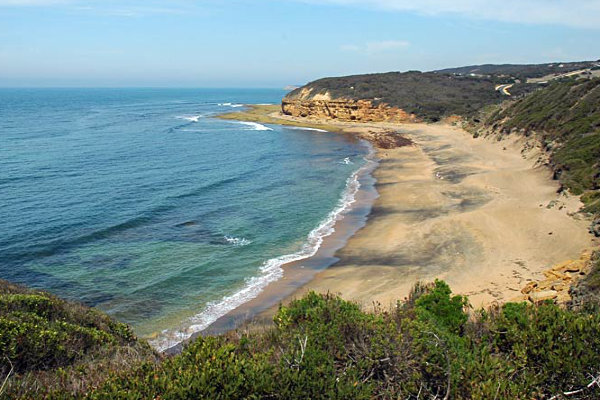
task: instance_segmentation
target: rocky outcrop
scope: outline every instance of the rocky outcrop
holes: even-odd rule
[[[411,146],[414,144],[412,140],[405,137],[402,133],[395,131],[369,131],[358,134],[359,137],[372,143],[376,148],[383,149],[392,149],[407,146]]]
[[[305,117],[334,119],[342,121],[369,122],[415,122],[417,119],[414,114],[409,114],[402,110],[396,107],[391,107],[384,103],[380,103],[376,105],[370,100],[293,100],[284,99],[282,102],[282,113],[296,117]]]
[[[308,88],[302,88],[297,91],[293,92],[282,100],[282,113],[296,117],[303,117],[327,119],[335,119],[340,121],[373,122],[413,122],[418,119],[414,114],[410,114],[397,107],[392,107],[383,102],[377,103],[373,100],[356,100],[340,98],[333,98],[328,92],[322,93],[314,93],[312,89]]]
[[[577,281],[586,275],[590,268],[590,263],[592,256],[591,251],[585,251],[578,260],[569,260],[557,265],[550,269],[544,272],[545,279],[531,282],[524,287],[521,291],[522,295],[510,301],[528,301],[535,304],[547,300],[551,300],[559,304],[566,304],[572,300],[570,289]]]

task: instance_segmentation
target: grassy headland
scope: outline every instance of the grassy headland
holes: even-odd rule
[[[353,100],[366,99],[373,100],[375,104],[384,103],[390,106],[400,108],[409,114],[413,114],[427,122],[434,122],[451,115],[471,115],[485,105],[500,103],[505,98],[502,94],[494,90],[495,80],[491,78],[475,78],[468,76],[459,76],[451,74],[423,73],[416,71],[409,72],[361,75],[319,79],[289,93],[285,99],[293,99],[300,96],[309,100],[316,96],[328,96],[335,99],[349,99]],[[305,96],[307,92],[311,94]]]

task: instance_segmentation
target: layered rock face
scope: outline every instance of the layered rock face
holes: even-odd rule
[[[373,105],[372,101],[368,100],[284,100],[282,102],[282,112],[287,115],[298,117],[329,118],[344,121],[369,122],[409,122],[416,121],[416,116],[408,113],[398,108],[389,106],[384,104]]]
[[[417,120],[416,115],[407,113],[401,109],[396,107],[392,107],[384,103],[374,104],[372,100],[332,99],[329,94],[312,94],[310,89],[301,89],[299,93],[286,96],[282,101],[282,112],[287,115],[298,117],[327,118],[343,121],[370,122],[413,122]]]

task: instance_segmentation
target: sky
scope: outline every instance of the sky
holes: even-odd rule
[[[417,70],[425,71],[449,67],[488,63],[535,63],[600,59],[600,0],[238,0],[0,0],[0,87],[280,87],[302,84],[322,77],[377,72]]]

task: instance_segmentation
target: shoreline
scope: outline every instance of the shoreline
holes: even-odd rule
[[[578,259],[584,251],[594,246],[594,239],[588,234],[587,222],[571,217],[582,206],[577,197],[557,195],[558,183],[552,180],[550,171],[543,167],[532,167],[537,154],[521,155],[521,141],[513,138],[498,144],[486,139],[474,139],[460,129],[446,126],[415,125],[402,127],[416,143],[416,147],[385,151],[380,169],[375,173],[380,193],[366,227],[351,239],[338,255],[341,261],[320,275],[295,295],[299,296],[308,290],[336,292],[365,306],[376,302],[386,307],[406,297],[417,281],[445,280],[455,293],[468,296],[472,307],[478,308],[514,300],[523,301],[522,289],[533,282],[544,280],[545,271],[557,264]]]
[[[178,354],[185,344],[201,336],[222,334],[235,329],[250,321],[261,317],[263,313],[275,308],[284,300],[313,279],[315,275],[338,261],[334,254],[340,249],[345,246],[349,238],[365,225],[377,193],[374,188],[375,180],[372,175],[378,164],[374,149],[370,142],[361,139],[368,152],[364,157],[365,164],[361,166],[348,178],[346,187],[337,205],[320,224],[307,235],[307,245],[316,242],[312,254],[300,255],[296,252],[290,261],[286,261],[280,265],[282,276],[266,285],[256,296],[241,304],[218,318],[205,328],[192,333],[187,337],[164,346],[160,351],[166,354]],[[320,129],[308,128],[323,133],[332,133]],[[291,255],[283,255],[278,258],[287,258]],[[300,253],[308,249],[304,248]]]
[[[356,230],[331,256],[336,260],[293,287],[288,286],[285,296],[272,285],[283,284],[285,277],[269,285],[258,297],[243,305],[193,337],[230,330],[251,319],[268,321],[276,311],[278,304],[286,303],[310,290],[335,293],[365,306],[377,303],[387,308],[406,297],[417,281],[446,280],[456,294],[468,295],[472,306],[478,308],[513,300],[524,300],[520,289],[543,279],[543,273],[556,264],[575,259],[598,242],[588,233],[586,222],[574,216],[581,205],[577,196],[557,195],[558,183],[552,179],[549,169],[535,164],[541,153],[535,148],[523,152],[524,139],[512,137],[494,141],[488,138],[474,138],[461,128],[443,124],[358,123],[302,119],[281,115],[278,106],[252,106],[247,110],[222,115],[218,118],[303,127],[353,135],[374,144],[380,163],[372,173],[378,195],[361,228]],[[398,146],[378,139],[391,134],[399,138]],[[285,275],[295,268],[284,265]]]
[[[271,123],[283,120],[287,124],[335,125],[340,133],[354,132],[366,139],[374,132],[398,132],[414,142],[414,146],[377,150],[381,162],[374,174],[379,194],[365,228],[361,229],[337,255],[341,260],[320,274],[287,301],[309,290],[338,292],[345,298],[368,304],[374,301],[387,305],[405,297],[417,280],[445,279],[456,293],[467,295],[474,307],[483,307],[512,300],[523,300],[523,288],[545,279],[545,273],[557,265],[579,260],[586,251],[598,246],[598,240],[588,233],[588,223],[576,213],[582,205],[577,195],[558,194],[559,182],[552,179],[552,171],[543,165],[544,156],[539,145],[530,143],[524,151],[527,139],[519,136],[476,138],[461,128],[445,124],[352,123],[303,119],[281,115],[276,107],[269,109],[251,107],[244,117],[258,117]]]

